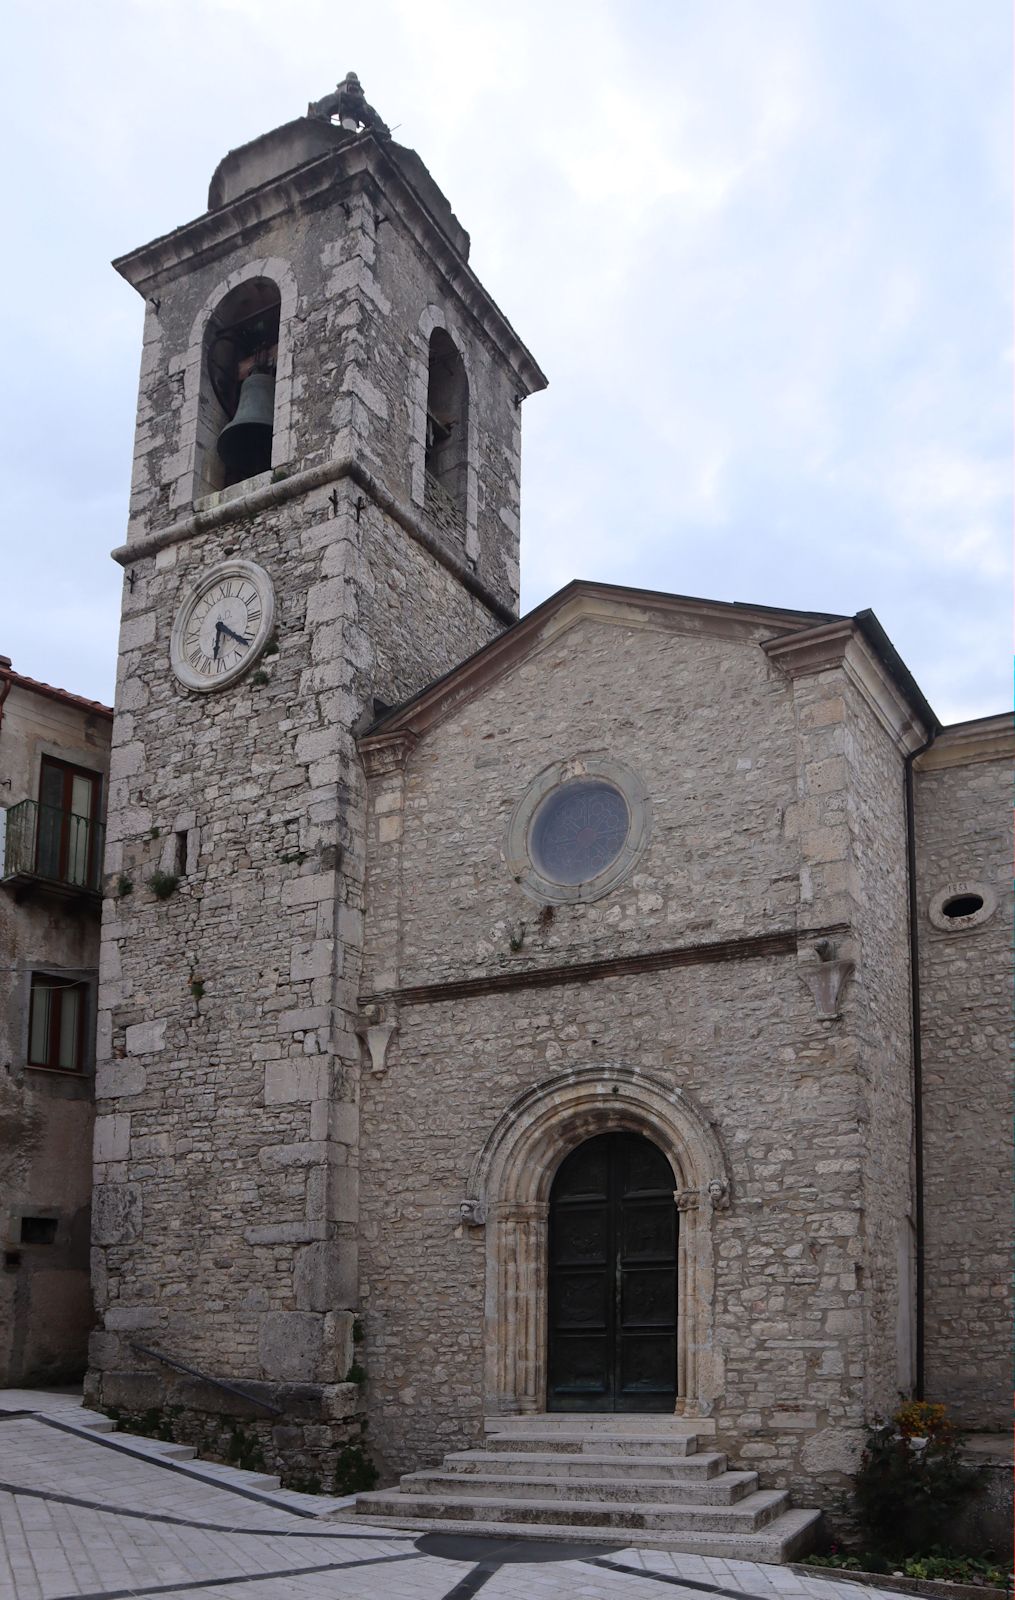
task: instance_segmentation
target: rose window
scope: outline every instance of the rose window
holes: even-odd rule
[[[579,885],[598,877],[614,863],[624,848],[630,831],[631,817],[625,796],[611,784],[599,779],[580,779],[565,784],[547,795],[533,816],[529,837],[529,848],[534,863],[547,878],[564,885]]]

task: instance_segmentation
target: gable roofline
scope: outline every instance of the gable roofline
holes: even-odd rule
[[[405,732],[418,737],[485,688],[551,637],[582,615],[608,616],[611,610],[640,613],[642,621],[684,619],[692,626],[710,623],[713,631],[732,637],[747,637],[759,627],[770,631],[765,643],[823,633],[829,629],[861,632],[902,693],[930,729],[940,725],[872,612],[862,612],[854,619],[845,615],[722,601],[575,578],[486,645],[404,703],[385,712],[360,736],[360,745]]]

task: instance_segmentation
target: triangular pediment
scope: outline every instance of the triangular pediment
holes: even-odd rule
[[[418,737],[528,659],[558,642],[571,630],[592,624],[663,631],[691,637],[715,637],[752,645],[850,620],[833,614],[789,610],[717,601],[575,579],[526,615],[505,632],[405,704],[386,713],[364,736],[362,744],[406,733]]]

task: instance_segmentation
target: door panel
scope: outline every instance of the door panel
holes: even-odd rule
[[[675,1399],[676,1345],[676,1260],[677,1220],[672,1169],[660,1150],[640,1135],[616,1132],[589,1140],[564,1160],[551,1190],[549,1244],[549,1410],[614,1411],[672,1411]]]

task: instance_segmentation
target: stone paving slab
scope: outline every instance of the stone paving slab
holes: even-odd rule
[[[124,1600],[157,1595],[167,1600],[469,1600],[482,1592],[483,1600],[668,1600],[877,1600],[887,1592],[798,1575],[783,1567],[650,1550],[429,1536],[326,1520],[333,1500],[301,1496],[303,1514],[267,1493],[254,1497],[231,1485],[205,1482],[186,1470],[189,1464],[124,1452],[108,1434],[88,1433],[78,1397],[0,1390],[0,1595],[5,1600]]]

